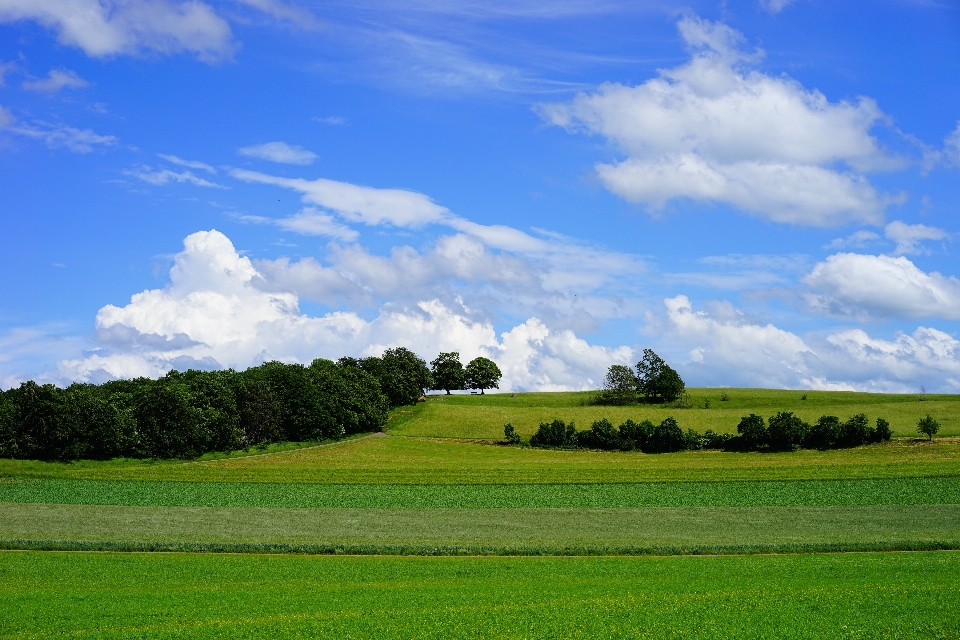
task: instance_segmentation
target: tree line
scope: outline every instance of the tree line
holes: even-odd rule
[[[75,383],[65,388],[29,381],[0,394],[0,457],[45,460],[109,459],[117,457],[148,458],[193,458],[212,451],[230,451],[279,442],[299,442],[340,439],[350,434],[378,430],[386,423],[389,409],[416,403],[428,389],[497,388],[501,373],[493,361],[479,357],[463,367],[456,352],[441,354],[430,369],[413,351],[402,347],[386,350],[381,357],[317,359],[307,366],[274,361],[242,371],[171,371],[159,379],[141,378],[111,381],[99,385]]]
[[[856,414],[843,423],[835,416],[821,416],[812,426],[790,412],[779,412],[766,422],[762,416],[751,414],[742,418],[737,428],[737,434],[719,434],[709,429],[702,435],[691,428],[684,432],[673,417],[667,417],[658,426],[647,420],[638,423],[629,419],[617,427],[605,418],[594,422],[588,430],[578,431],[573,422],[567,424],[561,420],[541,424],[529,441],[530,447],[545,448],[568,448],[631,451],[637,450],[647,453],[663,453],[687,450],[715,449],[729,451],[786,451],[804,448],[821,450],[852,447],[891,440],[892,433],[888,421],[878,417],[875,426],[871,426],[865,414]],[[505,439],[508,444],[523,444],[512,424],[505,424],[504,429]],[[918,428],[927,424],[924,418]]]

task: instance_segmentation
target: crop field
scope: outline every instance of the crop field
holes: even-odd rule
[[[287,443],[266,449],[206,455],[198,460],[123,460],[65,463],[0,460],[0,637],[43,637],[57,633],[103,637],[374,637],[633,637],[642,636],[753,637],[959,637],[960,608],[954,596],[960,583],[960,443],[955,436],[960,407],[957,396],[916,397],[816,392],[729,390],[707,408],[696,390],[690,409],[583,407],[584,394],[533,394],[438,397],[394,412],[384,434],[331,444]],[[615,410],[640,420],[650,411],[672,412],[684,428],[722,430],[703,421],[725,412],[735,428],[740,415],[792,410],[806,419],[863,412],[889,419],[897,435],[890,443],[838,450],[767,453],[692,451],[670,454],[547,450],[499,445],[503,422],[512,421],[526,438],[539,420],[560,418],[588,428],[591,414],[617,420]],[[920,411],[936,416],[946,436],[923,442],[908,428]]]
[[[120,554],[5,552],[0,553],[0,637],[27,638],[63,635],[105,638],[231,637],[418,638],[634,638],[638,637],[757,638],[956,638],[960,633],[960,552],[817,554],[723,557],[560,558],[401,558],[191,554]]]

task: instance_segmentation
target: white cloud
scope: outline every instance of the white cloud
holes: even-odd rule
[[[944,141],[943,158],[949,163],[960,168],[960,122],[958,122],[957,127],[949,134],[945,137]]]
[[[266,160],[278,163],[300,165],[310,165],[317,159],[318,155],[297,145],[291,145],[278,141],[238,148],[238,152],[242,155]]]
[[[325,236],[335,239],[349,242],[355,240],[359,235],[356,231],[344,225],[340,224],[331,216],[308,206],[294,215],[282,218],[269,218],[261,216],[254,216],[248,215],[240,216],[240,220],[261,224],[271,224],[302,235]]]
[[[770,13],[775,15],[794,2],[796,0],[759,0],[759,3],[763,9]]]
[[[278,0],[236,0],[240,3],[258,10],[282,22],[287,22],[300,29],[313,29],[319,27],[320,23],[310,11],[297,5],[285,3]]]
[[[0,105],[0,130],[2,130],[11,128],[15,120],[15,119],[11,112],[7,109]]]
[[[330,116],[322,117],[316,116],[318,117],[312,117],[311,120],[319,123],[324,124],[335,126],[341,126],[349,124],[349,120],[345,117],[339,116]]]
[[[905,257],[876,256],[847,253],[840,253],[829,257],[823,262],[818,263],[802,281],[813,290],[807,297],[807,304],[815,310],[833,315],[867,318],[874,317],[896,317],[960,319],[960,280],[937,273],[925,273]]]
[[[317,318],[301,314],[295,294],[264,290],[268,283],[258,266],[238,254],[229,239],[217,231],[193,233],[184,240],[184,250],[175,257],[168,287],[136,293],[126,307],[106,306],[97,314],[97,333],[105,348],[98,353],[59,362],[58,375],[63,379],[92,380],[139,375],[157,375],[174,366],[230,366],[242,368],[270,359],[307,362],[316,357],[338,357],[342,355],[374,355],[389,347],[405,346],[428,358],[440,351],[458,350],[465,359],[484,354],[503,364],[503,389],[541,389],[588,388],[597,386],[610,362],[629,362],[633,353],[628,347],[610,348],[590,345],[568,330],[552,331],[541,321],[534,317],[504,333],[499,341],[490,322],[473,320],[467,310],[428,299],[409,306],[386,304],[374,319],[367,321],[353,313],[338,311]]]
[[[665,299],[668,324],[665,335],[673,348],[682,345],[689,349],[689,364],[681,366],[682,373],[694,376],[710,385],[902,392],[914,391],[923,385],[928,389],[954,393],[960,390],[960,342],[942,331],[920,326],[910,335],[898,332],[892,341],[872,337],[859,328],[820,336],[814,334],[806,339],[770,324],[762,325],[749,322],[744,317],[719,318],[702,311],[694,311],[686,296]]]
[[[229,25],[214,12],[209,5],[199,1],[173,2],[166,0],[0,0],[0,22],[33,21],[55,31],[61,44],[79,47],[91,57],[105,57],[120,54],[135,54],[145,51],[171,54],[187,51],[206,61],[218,61],[231,56],[233,51],[232,36]]]
[[[861,248],[879,241],[880,237],[877,233],[865,230],[859,230],[843,238],[837,238],[832,241],[825,247],[829,249],[840,249],[853,247],[856,248]]]
[[[910,225],[900,221],[894,221],[886,225],[884,230],[886,237],[896,243],[894,255],[929,253],[920,243],[924,240],[941,240],[949,238],[949,234],[941,229],[921,224]]]
[[[209,164],[193,160],[186,160],[174,155],[166,154],[157,154],[157,156],[173,164],[177,165],[200,170],[213,174],[217,173],[216,169]]]
[[[82,88],[88,86],[88,82],[80,77],[74,71],[66,69],[54,69],[49,72],[47,78],[39,80],[29,81],[22,82],[22,88],[29,91],[34,91],[51,94],[56,93],[65,88]]]
[[[80,129],[62,124],[51,124],[40,121],[36,121],[31,124],[15,125],[12,116],[5,110],[0,115],[0,126],[13,133],[26,137],[43,141],[48,147],[55,148],[63,147],[75,153],[90,153],[97,147],[109,147],[117,144],[118,139],[111,135],[100,135],[89,129]],[[4,119],[7,123],[4,128]]]
[[[762,53],[748,54],[742,50],[743,35],[727,26],[688,16],[677,25],[693,56],[686,65],[660,71],[660,76],[634,87],[608,82],[591,94],[579,94],[572,102],[539,106],[539,113],[549,122],[573,132],[597,133],[614,143],[628,156],[620,162],[596,164],[597,173],[604,185],[614,193],[655,210],[678,198],[724,203],[779,222],[820,226],[830,226],[856,221],[878,224],[891,197],[878,194],[862,172],[895,166],[897,162],[885,154],[869,131],[886,118],[871,98],[831,103],[820,91],[810,91],[786,76],[774,77],[745,67]],[[841,162],[848,170],[837,169]]]
[[[243,181],[270,184],[294,190],[301,193],[304,202],[333,210],[347,220],[372,225],[387,223],[400,227],[416,227],[440,221],[450,215],[449,210],[432,202],[428,197],[420,193],[399,189],[380,189],[320,178],[312,181],[299,178],[292,179],[272,176],[253,171],[237,169],[231,172],[232,176]]]
[[[187,183],[202,187],[227,189],[228,187],[207,180],[197,176],[189,171],[178,172],[167,169],[154,170],[148,166],[143,166],[136,169],[123,171],[125,174],[136,178],[153,185],[162,186],[172,182],[179,183]]]

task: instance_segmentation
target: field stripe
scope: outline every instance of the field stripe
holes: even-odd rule
[[[353,508],[628,508],[653,507],[822,506],[960,504],[960,478],[895,478],[851,480],[610,484],[506,485],[328,485],[301,483],[207,483],[156,481],[36,480],[0,482],[0,501],[14,503],[89,504],[96,505],[210,507]]]
[[[942,543],[955,540],[960,529],[960,505],[789,507],[704,507],[620,509],[309,509],[105,506],[0,503],[0,539],[10,540],[157,543],[322,545],[345,546],[479,547],[500,549],[594,547],[769,547],[797,545]]]

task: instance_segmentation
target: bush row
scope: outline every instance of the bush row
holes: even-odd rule
[[[530,446],[541,448],[578,448],[627,451],[638,450],[648,453],[661,453],[685,450],[718,449],[730,451],[791,450],[800,448],[825,449],[852,447],[889,440],[891,436],[890,424],[882,418],[878,418],[875,427],[870,426],[866,414],[856,414],[843,423],[836,416],[823,416],[812,426],[789,412],[779,412],[766,423],[763,417],[755,414],[743,417],[738,426],[738,434],[718,434],[708,429],[703,435],[691,429],[684,432],[673,417],[666,418],[657,426],[647,419],[639,423],[628,420],[616,428],[605,418],[594,422],[589,430],[578,431],[573,423],[567,424],[561,420],[541,424],[529,442]],[[511,423],[504,426],[506,442],[520,445],[521,440]]]
[[[375,430],[386,423],[388,408],[415,403],[432,382],[424,360],[405,348],[387,350],[381,358],[326,360],[317,358],[309,366],[271,362],[240,372],[232,370],[171,372],[156,380],[145,378],[111,381],[100,385],[74,384],[64,389],[31,381],[0,394],[0,457],[48,460],[108,459],[120,456],[144,458],[191,458],[213,451],[228,451],[283,441],[299,442],[343,438],[346,434]]]

